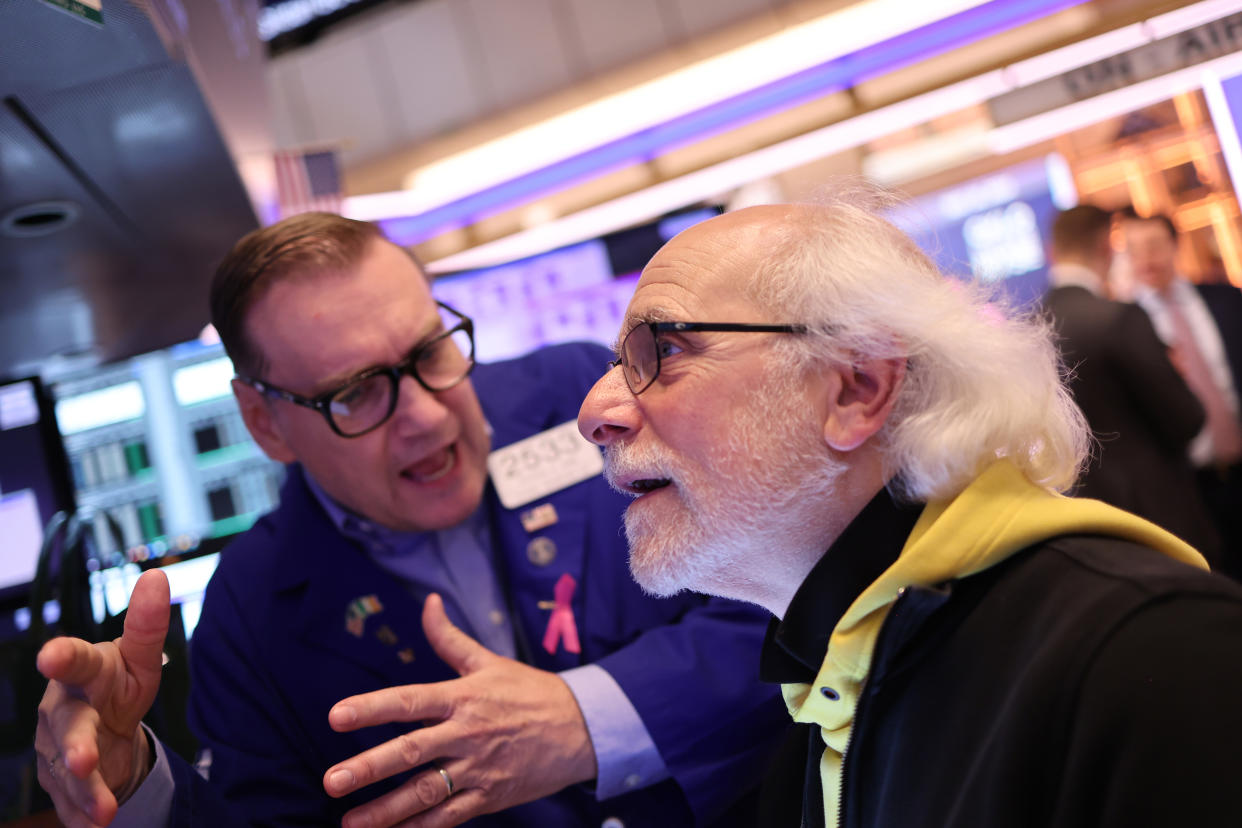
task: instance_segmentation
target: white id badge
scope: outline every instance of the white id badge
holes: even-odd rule
[[[583,438],[578,430],[576,420],[572,420],[545,431],[491,452],[486,463],[501,502],[507,509],[514,509],[602,473],[604,465],[600,448]]]

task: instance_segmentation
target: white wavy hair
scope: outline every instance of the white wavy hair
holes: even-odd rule
[[[879,215],[897,200],[873,187],[854,185],[807,205],[791,205],[788,220],[772,231],[773,252],[752,281],[752,298],[781,319],[810,325],[812,336],[781,337],[777,345],[795,365],[856,364],[860,358],[907,358],[907,371],[892,413],[879,437],[894,494],[919,501],[949,498],[961,492],[985,467],[1000,457],[1011,459],[1033,483],[1064,492],[1073,485],[1091,447],[1087,423],[1063,382],[1064,371],[1048,324],[1041,316],[1018,314],[998,303],[983,285],[945,276],[911,239]]]

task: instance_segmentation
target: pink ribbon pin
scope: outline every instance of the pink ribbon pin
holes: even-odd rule
[[[566,650],[572,653],[580,653],[581,649],[571,603],[576,587],[576,581],[572,575],[565,573],[560,577],[554,588],[555,605],[552,611],[543,641],[544,649],[551,654],[555,654],[558,642],[562,641]]]

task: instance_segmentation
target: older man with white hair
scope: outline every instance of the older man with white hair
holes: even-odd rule
[[[605,447],[609,481],[634,497],[625,515],[632,574],[647,589],[662,596],[693,589],[759,603],[775,615],[764,650],[762,676],[780,683],[798,730],[769,779],[764,825],[921,826],[1097,826],[1242,824],[1242,760],[1234,746],[1242,732],[1242,588],[1210,574],[1196,550],[1151,523],[1097,501],[1065,498],[1090,447],[1087,427],[1062,382],[1055,347],[1043,322],[998,311],[978,288],[947,277],[856,192],[814,205],[768,205],[727,214],[687,230],[668,243],[646,267],[627,311],[614,368],[594,386],[579,415],[581,432]]]

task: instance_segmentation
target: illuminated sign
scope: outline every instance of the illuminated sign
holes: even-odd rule
[[[1072,206],[1077,200],[1064,169],[1064,159],[1054,154],[1040,160],[1025,162],[956,186],[917,198],[890,216],[947,274],[997,284],[1016,305],[1027,305],[1039,299],[1047,288],[1047,266],[1044,243],[1057,210]]]
[[[264,41],[269,41],[279,36],[301,28],[321,18],[336,14],[349,7],[362,2],[362,0],[284,0],[284,2],[274,3],[266,6],[260,11],[258,19],[259,38]]]
[[[1242,49],[1242,13],[1236,13],[1151,42],[1131,50],[1114,55],[1000,96],[988,103],[994,122],[999,125],[1011,123],[1048,111],[1234,53]]]

